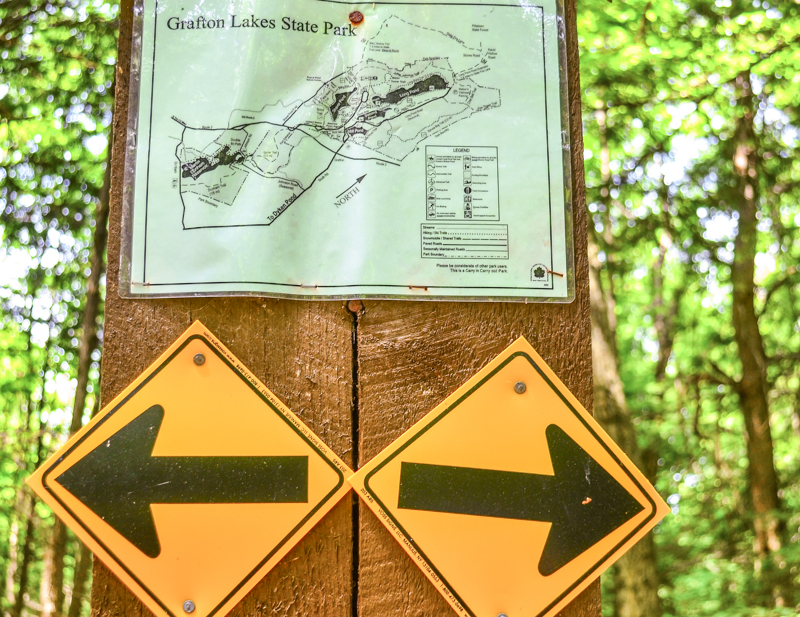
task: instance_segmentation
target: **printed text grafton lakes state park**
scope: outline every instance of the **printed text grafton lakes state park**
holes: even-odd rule
[[[219,18],[207,18],[202,15],[194,18],[184,19],[172,16],[167,21],[167,29],[172,30],[204,30],[234,28],[262,29],[273,30],[278,28],[289,31],[338,36],[356,36],[356,31],[351,24],[337,25],[326,20],[320,24],[307,21],[300,21],[288,16],[284,16],[279,20],[259,17],[254,15],[229,15],[227,19]]]

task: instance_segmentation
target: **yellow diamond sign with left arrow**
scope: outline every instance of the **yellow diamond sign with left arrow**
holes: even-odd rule
[[[227,612],[350,490],[346,480],[353,472],[225,348],[200,322],[195,322],[160,358],[27,480],[34,490],[78,536],[158,617],[177,617],[192,611],[192,617],[222,616]]]

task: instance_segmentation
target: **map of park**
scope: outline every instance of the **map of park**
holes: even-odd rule
[[[337,159],[399,165],[420,143],[479,112],[501,106],[500,89],[479,84],[491,75],[492,52],[483,48],[471,48],[452,34],[413,24],[393,15],[383,23],[376,35],[365,42],[363,59],[322,84],[309,99],[286,104],[280,101],[267,105],[257,111],[233,110],[225,129],[193,128],[174,118],[183,127],[176,153],[179,170],[179,189],[184,209],[183,228],[269,225],[314,186]],[[437,49],[437,57],[413,57],[423,49]]]
[[[491,50],[470,47],[451,34],[419,26],[394,16],[384,22],[375,36],[365,42],[362,60],[321,84],[310,98],[289,103],[273,102],[256,111],[233,110],[226,128],[192,128],[178,118],[173,118],[182,128],[176,153],[179,175],[178,186],[184,210],[183,229],[269,225],[314,186],[337,159],[398,165],[428,137],[439,135],[452,125],[484,110],[500,107],[500,90],[479,84],[491,74]],[[413,41],[416,57],[409,57],[407,41]],[[424,49],[437,49],[437,57],[424,57]]]

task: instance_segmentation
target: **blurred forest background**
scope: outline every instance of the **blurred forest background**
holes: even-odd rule
[[[654,482],[673,513],[603,578],[603,612],[608,617],[780,616],[800,614],[800,102],[800,0],[773,3],[761,0],[578,0],[590,258],[596,417]],[[0,523],[0,605],[7,616],[77,617],[88,612],[91,555],[23,485],[24,478],[97,410],[102,336],[108,182],[108,144],[113,105],[118,5],[101,0],[0,0]]]

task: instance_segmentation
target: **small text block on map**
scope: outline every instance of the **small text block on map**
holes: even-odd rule
[[[508,226],[503,224],[421,224],[422,258],[466,259],[509,259]]]

